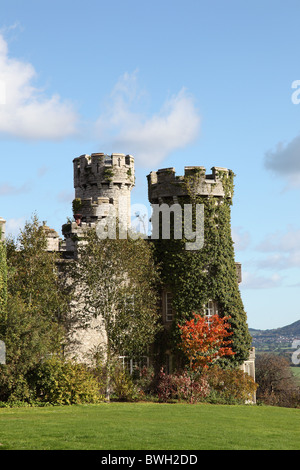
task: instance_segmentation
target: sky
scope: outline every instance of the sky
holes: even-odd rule
[[[213,166],[227,167],[235,173],[235,191],[232,209],[232,235],[235,243],[236,261],[241,262],[243,279],[240,289],[250,327],[260,329],[279,328],[300,319],[300,213],[300,61],[299,57],[300,31],[299,26],[300,2],[292,0],[237,0],[125,0],[0,0],[0,216],[7,220],[7,231],[14,237],[34,213],[61,234],[61,226],[72,213],[71,203],[74,197],[72,160],[78,156],[97,152],[130,154],[135,157],[136,186],[132,192],[132,204],[147,204],[147,174],[160,168],[175,167],[177,175],[182,175],[186,166],[203,165],[209,174]]]

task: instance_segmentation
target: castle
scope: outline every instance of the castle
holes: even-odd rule
[[[63,259],[76,259],[79,241],[89,229],[96,228],[98,223],[106,220],[112,209],[119,220],[126,226],[130,227],[131,213],[131,191],[135,184],[134,158],[130,155],[118,154],[107,155],[103,153],[94,153],[90,155],[81,155],[73,160],[75,197],[73,201],[73,209],[74,221],[70,221],[62,227],[63,240],[59,237],[58,233],[44,224],[48,251],[56,251],[61,253]],[[153,171],[147,176],[148,182],[148,194],[149,202],[153,205],[177,205],[189,200],[191,195],[187,193],[187,182],[196,175],[193,193],[204,201],[213,201],[213,205],[217,208],[231,203],[232,195],[232,188],[229,183],[233,174],[229,169],[213,166],[211,174],[207,174],[205,168],[201,166],[187,166],[183,176],[176,176],[174,167]],[[171,276],[162,288],[160,309],[163,323],[166,333],[170,330],[174,317],[174,307],[173,303],[174,289]],[[77,357],[81,358],[99,342],[99,337],[92,325],[89,329],[76,333],[78,345],[76,353]],[[249,350],[240,367],[254,378],[255,372],[255,359],[254,350]],[[214,298],[208,298],[203,306],[203,311],[208,318],[219,311],[219,302]],[[236,269],[234,278],[228,281],[234,288],[234,292],[238,292],[238,285],[241,281],[241,265],[233,260]],[[172,370],[172,351],[168,348],[163,351],[167,370]],[[3,238],[5,233],[5,220],[0,218],[0,226]],[[238,332],[241,337],[248,327],[243,325],[244,329]],[[223,297],[213,294],[217,297]]]

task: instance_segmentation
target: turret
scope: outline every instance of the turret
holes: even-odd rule
[[[134,167],[134,158],[129,155],[115,153],[111,155],[107,155],[103,153],[94,153],[90,155],[81,155],[73,160],[75,197],[73,201],[73,214],[76,222],[70,221],[63,225],[62,231],[64,236],[64,241],[62,245],[65,257],[75,257],[80,241],[87,231],[92,228],[96,228],[98,221],[105,218],[109,215],[115,214],[121,224],[127,228],[130,228],[131,214],[131,191],[135,184]]]
[[[229,316],[232,327],[232,336],[234,357],[226,358],[228,364],[240,365],[248,359],[251,343],[246,316],[238,285],[241,280],[241,264],[236,264],[231,231],[231,208],[234,184],[234,173],[227,168],[213,167],[208,175],[204,166],[186,166],[183,176],[176,176],[174,167],[151,172],[148,176],[148,193],[149,201],[153,206],[151,238],[154,246],[155,256],[159,263],[162,283],[161,312],[165,329],[165,344],[173,344],[172,349],[166,350],[165,345],[157,344],[157,354],[171,356],[175,350],[173,340],[177,334],[177,325],[192,317],[193,313],[201,313],[209,320],[212,315]],[[178,349],[178,362],[181,356]],[[202,242],[198,244],[197,237]],[[188,212],[189,206],[193,211]],[[190,236],[194,235],[194,241]],[[186,242],[192,240],[192,244]]]
[[[117,215],[120,219],[127,220],[128,225],[130,225],[130,207],[131,191],[135,184],[134,169],[134,158],[129,155],[115,153],[111,155],[106,155],[103,153],[94,153],[90,155],[82,155],[73,160],[74,170],[74,177],[75,199],[73,206],[74,215],[79,214],[84,222],[97,222],[98,219],[104,216],[105,209],[104,205],[109,204],[113,204],[116,209]]]
[[[188,181],[193,179],[196,185],[193,190],[197,195],[205,196],[232,197],[231,191],[227,194],[224,183],[228,177],[232,175],[232,171],[226,168],[216,167],[212,167],[212,174],[206,174],[206,169],[202,166],[187,166],[185,169],[184,176],[176,176],[174,167],[167,168],[152,172],[147,176],[148,180],[148,196],[151,203],[171,202],[172,198],[179,198],[188,195]]]

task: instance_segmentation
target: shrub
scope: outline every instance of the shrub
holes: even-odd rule
[[[185,371],[172,374],[167,374],[161,369],[158,376],[157,389],[157,394],[160,402],[167,402],[171,400],[181,400],[188,401],[192,403],[202,401],[209,394],[209,386],[205,378],[199,374],[192,372]]]
[[[32,391],[31,391],[25,374],[20,371],[16,370],[13,365],[9,364],[7,365],[0,365],[0,401],[4,402],[11,401],[9,402],[19,401],[30,402],[32,399]]]
[[[89,369],[84,364],[78,364],[55,357],[45,361],[38,366],[31,375],[30,380],[31,386],[35,392],[34,394],[39,401],[57,405],[67,405],[85,403],[96,403],[103,399],[99,392],[98,382]]]
[[[155,388],[155,373],[153,367],[147,367],[145,366],[140,368],[136,368],[133,375],[133,379],[138,395],[139,399],[146,399],[152,396],[154,392]]]
[[[206,370],[205,376],[211,389],[211,392],[208,401],[216,402],[229,403],[239,402],[244,403],[252,400],[258,385],[254,382],[253,378],[239,369],[222,369],[216,365]]]
[[[113,396],[118,400],[123,401],[132,401],[136,399],[138,395],[137,390],[133,382],[132,378],[126,370],[122,367],[123,366],[119,364],[114,367],[112,373],[111,380],[112,392]]]

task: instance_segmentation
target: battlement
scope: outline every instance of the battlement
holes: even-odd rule
[[[221,167],[212,167],[212,174],[206,174],[206,169],[202,166],[186,166],[183,176],[176,176],[175,172],[175,168],[171,167],[152,172],[147,176],[148,182],[148,194],[150,203],[158,203],[164,198],[188,196],[188,191],[187,186],[190,180],[194,182],[194,189],[197,195],[225,197],[224,178],[228,178],[232,173],[232,171]],[[232,197],[231,193],[228,197]]]
[[[43,222],[43,226],[42,227],[45,234],[46,239],[47,243],[47,251],[52,252],[58,252],[60,248],[59,249],[60,239],[58,233],[53,229],[52,229],[46,225],[46,222]]]
[[[130,226],[130,201],[131,191],[135,184],[134,158],[130,155],[115,153],[111,155],[107,155],[103,153],[93,153],[90,155],[82,155],[73,160],[74,172],[75,199],[79,200],[82,202],[78,212],[75,208],[74,213],[79,212],[84,222],[95,222],[104,216],[102,213],[107,212],[104,205],[113,204],[116,209],[119,219],[126,220]]]
[[[97,220],[107,216],[109,213],[110,199],[107,197],[99,197],[95,200],[92,199],[94,198],[80,199],[77,200],[77,207],[73,205],[74,217],[78,225],[82,222],[92,223],[93,222],[97,222]]]
[[[74,185],[76,193],[75,197],[83,199],[91,197],[95,200],[102,195],[101,190],[111,189],[116,186],[120,187],[127,187],[130,191],[134,185],[134,158],[130,155],[113,153],[112,155],[107,155],[103,153],[94,153],[90,155],[82,155],[73,160],[74,170]]]

